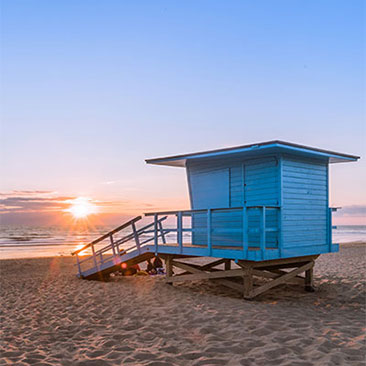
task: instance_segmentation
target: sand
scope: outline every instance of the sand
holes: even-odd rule
[[[72,257],[4,260],[0,262],[1,274],[1,365],[75,365],[79,366],[132,365],[160,366],[167,365],[287,365],[291,366],[324,365],[365,365],[365,264],[366,244],[342,245],[340,253],[323,255],[316,261],[315,274],[316,293],[306,293],[301,286],[281,286],[251,301],[245,301],[237,293],[210,282],[184,283],[172,286],[165,284],[162,276],[116,278],[107,283],[76,279]]]

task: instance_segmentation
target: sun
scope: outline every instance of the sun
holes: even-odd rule
[[[72,200],[69,200],[70,206],[69,208],[65,209],[65,211],[71,213],[72,216],[76,219],[82,219],[86,218],[91,214],[93,214],[97,212],[97,207],[96,205],[92,203],[91,199],[86,197],[79,197]]]

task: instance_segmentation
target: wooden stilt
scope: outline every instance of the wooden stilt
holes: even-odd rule
[[[252,295],[253,287],[253,269],[250,267],[243,269],[243,296],[245,299],[249,299],[252,298],[251,293]]]
[[[225,263],[225,267],[224,265],[225,270],[230,270],[231,268],[231,261],[230,259],[226,259],[224,263]]]
[[[305,271],[305,290],[309,292],[313,292],[315,291],[314,287],[313,278],[313,271],[314,261],[311,263],[313,264],[311,268]]]
[[[166,266],[166,282],[170,284],[172,284],[171,279],[173,277],[173,273],[172,258],[171,256],[166,256],[165,262]]]

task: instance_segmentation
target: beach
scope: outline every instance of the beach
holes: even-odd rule
[[[316,261],[314,276],[316,291],[312,293],[305,292],[302,286],[292,285],[280,286],[251,301],[244,301],[240,294],[214,283],[204,281],[178,284],[173,286],[165,284],[163,276],[116,277],[107,282],[79,280],[76,276],[74,258],[63,256],[49,258],[9,259],[0,261],[1,279],[1,365],[70,365],[83,366],[132,365],[136,366],[191,365],[265,365],[295,366],[320,365],[365,365],[365,313],[366,243],[341,244],[340,252],[321,255]]]

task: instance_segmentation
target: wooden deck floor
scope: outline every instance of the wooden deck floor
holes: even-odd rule
[[[236,246],[220,245],[212,245],[212,249],[220,249],[235,250],[242,251],[244,247],[240,246]],[[207,249],[207,245],[205,244],[199,244],[185,243],[183,244],[184,248],[198,248]],[[179,247],[179,243],[160,243],[159,242],[158,247]],[[260,249],[259,245],[255,247],[248,247],[248,250],[253,251],[259,251]],[[266,248],[266,250],[276,250],[279,248]]]

